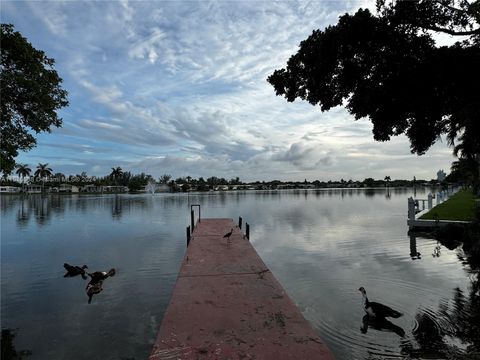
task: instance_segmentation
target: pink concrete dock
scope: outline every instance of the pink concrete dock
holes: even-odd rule
[[[150,360],[195,359],[310,359],[334,359],[333,355],[302,315],[285,291],[260,258],[249,241],[231,219],[202,219],[192,233],[192,238],[179,273],[171,300],[163,319],[155,345],[149,358]],[[229,242],[222,236],[233,228],[233,233]]]

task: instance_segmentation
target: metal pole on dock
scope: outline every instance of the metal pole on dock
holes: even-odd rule
[[[193,232],[194,229],[194,211],[192,208],[191,213],[191,228]]]

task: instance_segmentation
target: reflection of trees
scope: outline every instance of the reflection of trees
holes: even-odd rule
[[[366,188],[364,193],[366,197],[371,197],[375,196],[375,189]]]
[[[32,206],[35,212],[35,218],[38,225],[44,225],[50,220],[51,214],[51,206],[49,196],[42,195],[40,196],[36,196],[32,197]]]
[[[112,203],[111,211],[112,213],[112,217],[115,218],[120,218],[122,214],[122,197],[118,195],[115,195],[114,200]]]
[[[385,198],[389,200],[390,198],[391,200],[391,194],[390,187],[387,187],[386,190]]]
[[[25,205],[26,200],[23,195],[20,199],[21,204],[20,205],[17,212],[17,223],[19,227],[23,227],[28,224],[29,218],[30,220],[30,208],[27,203],[27,205]]]
[[[412,333],[414,341],[407,341],[401,344],[402,353],[411,357],[462,358],[480,358],[480,304],[479,253],[465,252],[466,256],[464,265],[469,266],[467,270],[470,274],[471,283],[467,295],[459,288],[453,289],[453,299],[441,303],[436,311],[430,311],[420,310],[416,315],[417,326]]]
[[[445,302],[440,304],[437,311],[419,311],[416,316],[418,327],[412,332],[415,342],[407,341],[401,345],[402,353],[414,357],[454,358],[467,354],[474,356],[480,356],[480,297],[478,293],[478,279],[476,279],[471,288],[467,297],[459,288],[454,289],[453,299],[449,302]]]
[[[33,353],[29,350],[25,350],[17,351],[14,345],[14,339],[16,335],[12,329],[2,329],[1,334],[1,360],[20,360],[30,356]]]

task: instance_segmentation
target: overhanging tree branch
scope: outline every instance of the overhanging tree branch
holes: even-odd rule
[[[480,29],[473,30],[469,31],[456,31],[449,29],[442,28],[430,25],[424,25],[425,29],[431,30],[434,31],[446,33],[453,36],[465,36],[480,35]]]

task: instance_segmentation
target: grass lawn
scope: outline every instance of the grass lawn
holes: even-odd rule
[[[436,206],[430,211],[421,217],[421,219],[446,220],[460,220],[469,221],[473,220],[474,214],[475,199],[472,191],[470,189],[466,190],[461,190],[446,201]]]

